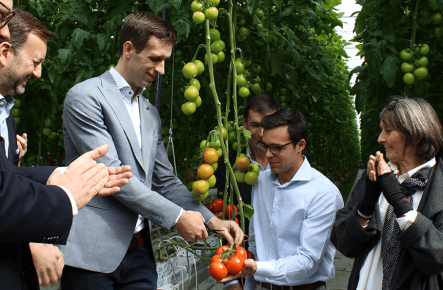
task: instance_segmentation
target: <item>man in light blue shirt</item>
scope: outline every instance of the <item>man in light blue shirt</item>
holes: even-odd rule
[[[245,289],[255,289],[259,285],[264,289],[312,290],[317,289],[325,289],[325,283],[335,277],[334,261],[335,249],[329,239],[337,210],[343,207],[343,201],[340,193],[332,182],[316,170],[311,167],[307,159],[303,157],[302,152],[305,147],[308,133],[306,122],[302,114],[296,110],[288,108],[279,111],[262,119],[261,124],[264,130],[262,139],[258,144],[258,148],[265,153],[271,169],[261,173],[257,182],[253,188],[252,204],[256,211],[252,217],[249,230],[250,238],[249,250],[255,255],[255,260],[249,259],[245,261],[245,268],[241,273],[235,276],[228,276],[222,282],[241,277],[246,276]]]

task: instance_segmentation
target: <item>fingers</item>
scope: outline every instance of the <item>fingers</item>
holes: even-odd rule
[[[62,177],[62,172],[61,174],[60,170],[55,170],[53,174],[51,176],[47,181],[46,185],[55,185],[59,184],[60,177],[61,179]],[[66,172],[68,169],[65,171]]]
[[[93,160],[95,160],[105,155],[109,149],[109,145],[105,144],[81,155],[80,158],[83,157],[90,158]]]
[[[127,165],[119,167],[108,167],[108,172],[110,176],[113,175],[117,175],[125,173],[130,171],[131,170],[131,166]],[[132,177],[132,172],[131,175]]]
[[[101,163],[95,166],[87,171],[88,172],[84,173],[89,175],[88,184],[88,186],[92,185],[90,190],[90,194],[95,195],[104,187],[107,182],[108,178],[108,172],[105,165]]]

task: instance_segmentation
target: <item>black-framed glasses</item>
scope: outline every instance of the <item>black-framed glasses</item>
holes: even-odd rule
[[[16,14],[16,12],[12,11],[12,9],[7,7],[7,6],[0,1],[0,5],[7,9],[9,13],[5,14],[4,13],[0,13],[0,28],[2,28],[8,24],[14,17]]]
[[[386,107],[388,110],[392,110],[395,107],[399,100],[399,98],[393,98],[386,106]]]
[[[293,143],[292,141],[286,144],[282,145],[277,145],[273,144],[269,145],[269,146],[265,144],[261,141],[257,142],[257,145],[260,151],[261,151],[264,153],[266,153],[268,148],[274,155],[278,155],[281,151],[281,149],[285,146],[290,144]]]

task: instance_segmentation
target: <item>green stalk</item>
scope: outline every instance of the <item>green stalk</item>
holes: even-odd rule
[[[416,0],[416,5],[413,17],[412,30],[412,34],[410,46],[410,47],[413,51],[415,47],[416,31],[417,29],[417,24],[418,12],[419,8],[420,0]],[[409,85],[405,85],[404,93],[404,97],[409,97]]]

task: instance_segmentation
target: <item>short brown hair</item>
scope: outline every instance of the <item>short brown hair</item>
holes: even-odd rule
[[[397,96],[380,112],[380,117],[384,124],[394,130],[400,131],[406,138],[406,145],[412,144],[418,142],[417,151],[417,157],[421,160],[429,160],[437,155],[443,148],[443,130],[441,124],[435,111],[432,107],[426,100],[419,98],[415,99],[411,98],[404,98]]]
[[[130,14],[124,18],[123,22],[124,22],[120,35],[119,46],[119,52],[121,56],[123,52],[123,46],[125,42],[130,41],[134,46],[136,53],[139,53],[145,46],[150,37],[154,36],[166,43],[173,45],[177,43],[177,39],[173,28],[161,18],[153,13],[144,11]]]
[[[36,18],[30,13],[26,11],[19,9],[13,9],[16,14],[14,18],[8,23],[10,33],[10,37],[9,42],[14,50],[18,51],[26,40],[27,40],[29,33],[33,33],[42,38],[46,40],[53,40],[53,32],[48,29],[41,21]]]
[[[297,110],[290,108],[286,108],[277,111],[270,115],[263,117],[260,124],[264,130],[270,130],[279,127],[288,125],[288,131],[289,135],[294,147],[295,147],[298,142],[303,139],[307,142],[308,133],[307,122],[303,115]]]

